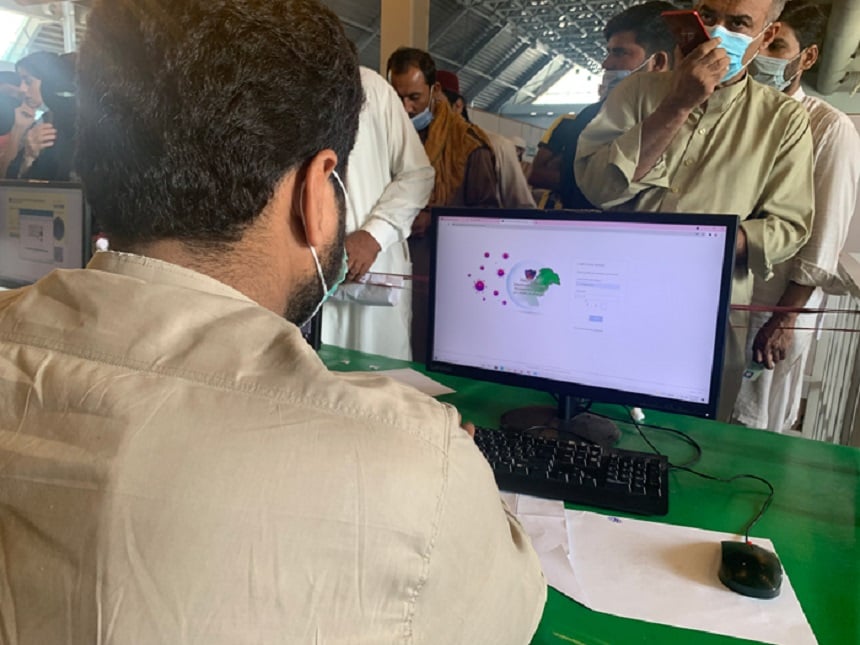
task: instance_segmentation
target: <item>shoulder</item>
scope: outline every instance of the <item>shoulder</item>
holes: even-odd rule
[[[388,83],[380,74],[369,68],[362,66],[360,68],[360,77],[363,89],[367,92],[370,91],[379,91],[390,87]]]
[[[836,133],[842,134],[850,140],[860,136],[856,128],[848,115],[821,99],[807,95],[803,99],[802,104],[808,112],[813,128]]]
[[[808,124],[809,120],[808,112],[801,102],[773,88],[749,78],[747,83],[748,100],[755,105],[756,109],[755,113],[765,120],[771,120],[775,117],[787,121]],[[774,122],[774,125],[779,125],[779,122]]]

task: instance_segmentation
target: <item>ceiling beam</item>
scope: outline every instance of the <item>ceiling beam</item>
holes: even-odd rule
[[[459,74],[483,49],[491,44],[505,31],[505,27],[496,26],[492,27],[463,55],[463,62],[456,70]]]
[[[498,79],[500,75],[527,51],[531,47],[526,43],[520,43],[518,47],[511,52],[492,68],[488,75],[489,78],[485,78],[477,85],[469,89],[469,100],[473,101],[477,100],[482,93]]]
[[[499,96],[494,102],[487,107],[487,111],[498,112],[508,102],[527,102],[529,98],[533,100],[539,97],[571,69],[572,65],[567,59],[561,56],[554,56],[546,64],[536,70],[530,70],[523,74],[523,77],[531,79],[518,90],[508,91]],[[516,100],[522,95],[525,100]]]
[[[429,48],[433,49],[444,36],[470,12],[469,7],[464,7],[449,16],[443,24],[431,33],[429,43]]]
[[[377,16],[371,26],[370,31],[360,42],[356,43],[356,47],[359,54],[361,53],[380,36],[381,28],[381,16]]]

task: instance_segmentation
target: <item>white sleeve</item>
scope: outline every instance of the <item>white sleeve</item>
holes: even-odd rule
[[[848,231],[855,209],[860,179],[860,136],[849,119],[839,113],[815,143],[814,181],[815,193],[815,214],[810,239],[794,259],[790,273],[790,279],[799,284],[829,288],[839,283],[838,274],[839,256],[847,238]]]
[[[363,75],[368,99],[376,104],[369,107],[375,111],[374,118],[382,119],[386,139],[384,149],[379,150],[380,154],[388,154],[391,173],[391,180],[377,201],[361,228],[372,235],[384,251],[393,244],[404,240],[410,235],[412,223],[419,211],[427,205],[434,185],[435,171],[431,165],[416,131],[397,94],[382,77],[375,73]]]

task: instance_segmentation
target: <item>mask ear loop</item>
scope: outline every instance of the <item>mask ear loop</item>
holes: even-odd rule
[[[783,76],[784,80],[790,84],[801,72],[801,59],[804,53],[808,47],[807,48],[801,49],[797,56],[792,59],[789,63],[790,65],[794,60],[798,60],[798,65],[797,69],[793,75],[789,79],[785,79],[784,73],[783,71]]]
[[[317,274],[322,284],[324,293],[328,291],[327,283],[325,279],[317,252],[314,246],[308,241],[308,246],[315,264]],[[307,238],[307,224],[303,207],[305,188],[305,181],[303,180],[300,191],[300,202],[299,206],[301,218],[305,229],[306,236]]]
[[[328,293],[329,289],[321,265],[317,252],[314,246],[308,243],[308,245],[314,261],[318,276],[322,284],[324,293]],[[307,226],[303,207],[305,188],[305,182],[303,180],[300,191],[300,213],[307,237]],[[336,170],[332,170],[332,173],[344,194],[345,201],[347,197],[347,192],[343,183],[339,175]]]

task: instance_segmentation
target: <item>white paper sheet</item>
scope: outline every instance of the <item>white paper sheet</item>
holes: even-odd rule
[[[383,374],[397,381],[411,386],[426,394],[434,397],[455,392],[456,391],[410,368],[402,369],[380,370],[375,374]]]
[[[610,516],[582,511],[565,510],[561,502],[504,494],[504,498],[531,537],[549,583],[554,588],[593,610],[620,616],[781,645],[814,645],[816,641],[785,571],[780,595],[776,599],[762,600],[739,595],[723,586],[718,577],[721,541],[740,539],[734,535],[687,527]],[[769,540],[753,538],[753,542],[767,549],[776,551]]]

